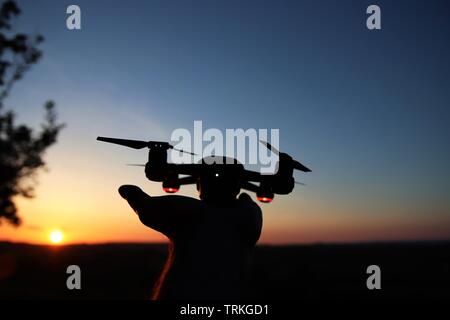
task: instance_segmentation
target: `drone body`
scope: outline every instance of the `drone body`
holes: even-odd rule
[[[243,165],[235,159],[217,156],[204,157],[198,164],[183,164],[167,163],[167,151],[171,149],[181,152],[187,152],[175,148],[167,142],[143,141],[98,137],[97,140],[121,145],[136,149],[149,148],[148,161],[145,165],[145,175],[150,181],[162,182],[163,190],[168,193],[174,193],[180,190],[181,185],[196,184],[200,199],[204,201],[225,204],[235,200],[241,189],[255,192],[258,200],[265,203],[270,203],[273,199],[275,194],[289,194],[293,189],[296,183],[293,176],[294,169],[306,172],[312,171],[285,153],[281,153],[266,142],[262,142],[269,150],[279,154],[278,170],[272,175],[264,175],[254,171],[246,170]]]

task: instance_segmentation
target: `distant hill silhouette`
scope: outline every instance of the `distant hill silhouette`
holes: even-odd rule
[[[448,291],[450,287],[450,242],[424,242],[422,243],[395,243],[330,245],[257,246],[252,262],[250,278],[248,284],[248,294],[250,298],[283,299],[321,299],[325,298],[340,299],[383,299],[430,298],[449,299]],[[79,245],[55,247],[49,246],[40,246],[2,242],[0,246],[0,299],[26,298],[87,299],[145,299],[149,297],[152,286],[158,276],[167,255],[167,246],[163,244],[125,244]],[[69,264],[78,264],[82,271],[82,291],[68,291],[65,286],[67,275],[65,271]],[[378,291],[370,291],[366,289],[366,267],[372,264],[380,265],[382,273],[382,289]]]

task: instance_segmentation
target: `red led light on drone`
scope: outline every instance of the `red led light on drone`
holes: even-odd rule
[[[257,197],[257,200],[264,203],[268,203],[272,202],[273,198],[263,197]]]
[[[167,193],[175,193],[179,191],[179,189],[178,188],[166,187],[162,189]]]

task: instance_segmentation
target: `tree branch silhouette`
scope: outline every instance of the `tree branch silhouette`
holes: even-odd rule
[[[38,169],[46,166],[43,157],[47,149],[57,141],[58,134],[65,125],[58,123],[54,104],[51,100],[44,104],[45,112],[44,121],[39,132],[36,132],[25,124],[16,124],[14,111],[4,109],[4,102],[11,91],[15,82],[21,79],[26,72],[41,58],[42,52],[37,46],[45,40],[40,34],[34,36],[21,33],[15,33],[12,26],[12,20],[22,14],[15,1],[7,0],[2,3],[0,9],[0,226],[4,220],[17,227],[21,222],[14,200],[15,196],[33,197],[36,184],[36,174]]]

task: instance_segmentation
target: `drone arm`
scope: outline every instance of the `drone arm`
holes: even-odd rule
[[[183,164],[169,163],[169,169],[172,171],[178,173],[176,174],[188,175],[193,176],[191,175],[199,174],[201,168],[199,164]]]
[[[195,184],[197,181],[197,177],[193,176],[186,176],[188,177],[183,177],[178,179],[179,184],[182,185]]]
[[[259,188],[258,186],[250,182],[246,181],[241,184],[241,188],[242,188],[249,191],[257,193]]]
[[[243,180],[254,182],[261,182],[261,177],[262,175],[258,172],[253,171],[249,170],[244,170],[243,175]]]

